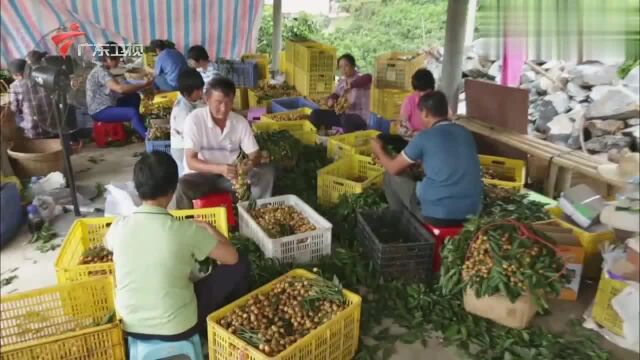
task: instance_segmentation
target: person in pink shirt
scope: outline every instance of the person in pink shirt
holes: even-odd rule
[[[399,153],[405,148],[410,140],[420,131],[425,127],[421,119],[421,113],[418,105],[420,97],[426,94],[431,93],[435,90],[435,80],[433,74],[428,70],[423,68],[417,70],[412,76],[412,87],[414,91],[408,96],[404,100],[401,106],[400,111],[399,127],[397,135],[383,134],[379,134],[378,137],[385,145],[390,147]]]
[[[341,73],[341,77],[335,90],[327,99],[327,104],[332,110],[318,109],[314,110],[311,114],[311,121],[317,129],[321,129],[330,130],[334,127],[342,128],[345,133],[367,129],[367,121],[370,115],[370,93],[372,81],[372,76],[369,74],[361,74],[357,71],[355,58],[350,54],[343,54],[338,60],[338,67]],[[346,96],[348,100],[349,105],[347,109],[344,113],[338,114],[333,110],[334,106],[341,96]]]
[[[423,129],[424,126],[421,120],[421,114],[418,105],[420,97],[435,90],[435,80],[433,75],[429,70],[422,68],[424,69],[418,69],[412,76],[412,88],[415,91],[405,98],[401,106],[400,113],[400,118],[399,135],[403,137],[407,141],[414,137],[416,133]]]

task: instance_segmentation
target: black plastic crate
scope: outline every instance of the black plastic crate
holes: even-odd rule
[[[424,280],[430,280],[435,242],[433,237],[413,215],[408,210],[396,211],[386,208],[382,209],[362,211],[357,214],[357,237],[375,264],[385,277]]]

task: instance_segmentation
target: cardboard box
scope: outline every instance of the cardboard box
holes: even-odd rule
[[[463,302],[465,310],[470,313],[488,319],[505,326],[516,329],[522,329],[526,328],[533,318],[537,311],[537,306],[534,304],[532,296],[528,293],[518,298],[514,304],[505,295],[500,295],[486,296],[478,299],[472,289],[467,288],[463,296]]]
[[[558,202],[561,209],[585,230],[598,221],[600,213],[606,205],[604,199],[587,186],[582,184],[569,189],[562,193],[561,197]]]
[[[576,301],[578,294],[585,261],[585,253],[584,249],[580,244],[579,239],[573,234],[571,229],[564,228],[555,220],[540,222],[534,224],[534,228],[545,233],[557,242],[558,255],[562,258],[566,265],[566,270],[570,276],[570,280],[561,291],[558,298],[562,300]]]

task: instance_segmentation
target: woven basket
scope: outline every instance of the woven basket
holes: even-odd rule
[[[0,80],[0,137],[3,141],[10,142],[22,138],[22,134],[15,120],[15,113],[10,108],[9,87],[4,81]]]
[[[131,81],[140,81],[145,80],[148,74],[146,70],[142,69],[137,69],[135,70],[130,70],[125,72],[124,75],[125,79]]]
[[[64,159],[61,145],[59,139],[25,139],[13,143],[9,148],[7,152],[11,160],[12,166],[16,174],[20,178],[29,178],[33,176],[45,176],[52,172],[58,171],[62,172],[64,169]]]

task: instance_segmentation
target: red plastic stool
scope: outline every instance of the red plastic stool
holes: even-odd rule
[[[93,138],[97,146],[101,148],[105,147],[111,142],[120,141],[125,144],[127,137],[126,132],[123,123],[110,123],[94,121],[93,124]]]
[[[215,207],[225,207],[227,211],[227,221],[229,225],[234,226],[236,225],[236,220],[234,215],[233,204],[233,199],[230,193],[215,193],[206,195],[197,199],[192,201],[194,209],[208,208]]]
[[[453,227],[436,227],[429,224],[425,223],[424,228],[428,231],[434,236],[436,241],[434,250],[433,263],[432,271],[435,273],[439,272],[440,268],[441,262],[440,250],[444,242],[447,238],[451,236],[455,236],[459,234],[463,228],[463,226]]]

